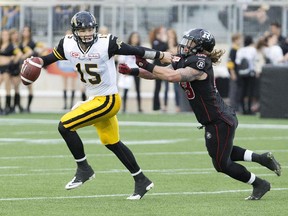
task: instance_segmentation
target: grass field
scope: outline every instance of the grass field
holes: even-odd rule
[[[122,141],[127,144],[134,153],[142,169],[156,185],[141,201],[130,201],[125,198],[133,192],[134,184],[130,175],[114,155],[99,143],[99,138],[92,127],[82,129],[78,131],[84,142],[88,159],[96,173],[96,179],[86,183],[78,189],[67,192],[64,188],[65,184],[70,181],[75,172],[75,164],[72,157],[57,130],[60,114],[34,114],[0,116],[0,216],[7,216],[58,216],[91,215],[120,216],[141,215],[146,216],[157,215],[186,215],[236,216],[262,215],[277,216],[287,215],[288,181],[287,169],[288,165],[287,148],[288,132],[288,120],[281,120],[261,119],[255,116],[240,116],[235,144],[261,153],[271,150],[282,165],[283,173],[281,177],[277,177],[274,173],[254,163],[245,163],[250,171],[271,182],[273,188],[259,201],[245,201],[244,198],[250,195],[252,190],[251,186],[238,182],[215,171],[207,154],[204,143],[204,131],[196,129],[198,125],[193,114],[168,114],[148,115],[143,114],[119,115],[120,129]]]

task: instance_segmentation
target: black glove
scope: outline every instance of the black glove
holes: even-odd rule
[[[155,66],[156,65],[154,65],[150,63],[145,59],[142,58],[138,56],[136,56],[136,64],[140,67],[152,73]]]

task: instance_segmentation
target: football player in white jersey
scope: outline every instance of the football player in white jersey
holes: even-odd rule
[[[44,67],[59,60],[69,60],[78,69],[79,77],[86,87],[88,99],[77,104],[67,113],[62,117],[59,123],[58,129],[71,152],[77,164],[77,170],[75,176],[65,187],[68,190],[76,188],[80,186],[85,182],[95,177],[94,171],[88,163],[81,138],[77,134],[76,130],[91,125],[95,127],[102,143],[115,154],[125,167],[129,170],[135,181],[134,193],[126,199],[137,200],[142,198],[146,192],[150,190],[155,184],[145,176],[137,163],[133,154],[120,140],[118,122],[116,115],[120,108],[121,102],[121,98],[118,93],[116,78],[117,77],[114,59],[114,54],[125,55],[137,55],[144,58],[155,59],[162,59],[163,61],[170,62],[172,57],[170,53],[161,52],[142,47],[134,47],[124,43],[116,37],[109,34],[105,35],[97,34],[98,26],[95,18],[90,12],[82,11],[75,14],[71,19],[72,35],[67,35],[61,39],[57,47],[48,55],[41,57]]]

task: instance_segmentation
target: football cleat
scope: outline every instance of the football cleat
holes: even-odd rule
[[[281,165],[276,160],[271,152],[267,152],[261,155],[261,163],[264,167],[265,166],[272,171],[275,172],[276,175],[279,176],[281,175]]]
[[[74,177],[71,181],[66,184],[65,189],[70,190],[76,188],[80,186],[85,182],[94,178],[95,178],[95,174],[90,165],[86,170],[78,168],[77,169],[76,173]]]
[[[253,191],[251,195],[248,197],[244,199],[246,200],[260,200],[262,196],[263,197],[268,191],[270,191],[271,186],[270,183],[264,180],[262,180],[262,182],[257,186],[253,186]]]
[[[130,196],[126,198],[129,200],[139,200],[150,190],[154,187],[154,183],[151,181],[146,177],[145,178],[145,179],[141,181],[137,182],[135,182],[135,188],[134,193]]]

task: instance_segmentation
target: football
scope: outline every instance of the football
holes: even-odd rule
[[[33,83],[39,76],[42,68],[41,61],[39,57],[34,57],[27,59],[23,64],[21,70],[21,79],[23,84],[25,85],[29,85]]]

